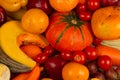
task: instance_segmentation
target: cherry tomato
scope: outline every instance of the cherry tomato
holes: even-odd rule
[[[49,55],[50,57],[54,52],[54,48],[51,46],[47,46],[45,47],[43,52]]]
[[[79,3],[75,9],[76,12],[78,13],[84,11],[86,11],[86,4],[85,3],[81,4],[83,3]]]
[[[86,3],[87,1],[87,6],[89,10],[94,10],[92,11],[99,9],[100,7],[100,0],[87,0]]]
[[[95,38],[93,40],[93,44],[96,46],[100,45],[102,41],[101,39]]]
[[[87,21],[91,20],[92,14],[92,12],[88,11],[83,11],[78,14],[80,19],[82,20]]]
[[[104,56],[100,56],[98,59],[98,65],[101,69],[106,70],[110,69],[110,68],[112,65],[112,61],[110,57],[106,55],[102,55]]]
[[[48,54],[44,53],[41,53],[37,55],[35,59],[35,61],[39,63],[40,64],[44,63],[48,58]]]
[[[84,50],[85,54],[86,54],[86,58],[89,60],[95,60],[98,56],[98,54],[95,48],[91,46],[87,46]]]
[[[73,61],[78,62],[76,63],[84,64],[86,61],[86,54],[85,56],[84,52],[79,51],[75,51],[73,54]]]
[[[101,0],[101,5],[104,6],[117,6],[119,4],[119,0]]]
[[[61,53],[61,57],[65,60],[70,60],[72,57],[72,53],[69,51],[62,51]]]

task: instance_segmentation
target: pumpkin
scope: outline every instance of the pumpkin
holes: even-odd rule
[[[101,8],[97,10],[93,13],[93,15],[91,20],[92,28],[92,29],[96,37],[98,37],[100,39],[109,40],[116,39],[120,38],[120,6],[110,6],[108,7]]]
[[[31,70],[31,68],[26,66],[26,65],[23,64],[16,61],[12,59],[7,55],[6,54],[0,47],[0,63],[2,63],[9,67],[12,73],[26,72]]]
[[[60,12],[55,12],[50,18],[50,23],[46,32],[46,37],[49,43],[56,49],[60,51],[66,50],[69,51],[83,50],[84,48],[92,43],[92,36],[88,29],[87,24],[86,22],[82,21],[78,18],[74,12],[64,12],[66,13]]]

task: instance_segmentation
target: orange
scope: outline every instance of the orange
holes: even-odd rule
[[[35,58],[38,54],[42,53],[42,51],[39,47],[35,45],[29,44],[30,45],[25,45],[20,47],[21,50],[26,54],[33,59],[35,59]]]
[[[62,12],[66,12],[70,11],[76,7],[79,2],[79,0],[49,0],[51,6],[57,11]]]
[[[28,10],[23,16],[22,19],[22,25],[23,29],[31,33],[39,34],[44,32],[48,26],[49,22],[49,18],[47,14],[43,11],[41,9],[37,9],[36,8]]]
[[[89,72],[86,66],[83,65],[75,62],[70,62],[68,63],[64,66],[62,70],[62,74],[63,80],[88,80],[89,76]]]

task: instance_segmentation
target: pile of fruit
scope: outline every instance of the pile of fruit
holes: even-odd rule
[[[0,0],[0,80],[120,80],[120,0]]]

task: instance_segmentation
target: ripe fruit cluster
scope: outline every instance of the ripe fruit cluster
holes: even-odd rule
[[[91,21],[93,13],[97,10],[102,7],[112,6],[116,6],[120,5],[120,1],[118,0],[70,0],[74,2],[71,3],[66,1],[68,0],[61,0],[61,3],[58,2],[54,0],[28,0],[28,4],[24,7],[27,7],[25,8],[27,12],[23,15],[21,19],[22,27],[25,31],[31,34],[35,34],[35,35],[39,36],[39,34],[45,36],[46,34],[46,39],[47,39],[47,35],[48,29],[52,28],[53,30],[52,32],[55,34],[55,37],[51,38],[52,39],[47,41],[55,42],[53,38],[56,38],[57,33],[54,32],[57,31],[57,29],[60,34],[60,35],[56,41],[55,44],[49,44],[48,46],[48,42],[46,43],[47,40],[42,41],[35,36],[33,40],[34,42],[26,43],[24,41],[24,45],[20,46],[20,49],[28,56],[38,64],[43,67],[44,67],[44,69],[41,73],[40,78],[40,80],[47,77],[52,79],[55,80],[69,80],[70,77],[73,80],[80,80],[75,76],[79,75],[78,77],[83,79],[83,78],[87,79],[98,78],[96,79],[107,80],[105,79],[112,80],[119,80],[120,78],[120,66],[113,65],[112,58],[106,55],[99,56],[97,51],[96,46],[100,45],[100,44],[102,40],[97,38],[94,34],[91,27]],[[73,51],[71,47],[72,46],[61,45],[66,47],[62,50],[58,50],[59,47],[56,48],[57,43],[60,42],[61,37],[64,37],[64,39],[60,44],[63,43],[65,44],[64,40],[68,40],[67,39],[66,36],[68,36],[68,32],[65,37],[63,33],[67,32],[67,29],[71,27],[71,25],[75,27],[74,30],[75,31],[76,29],[76,33],[74,32],[74,36],[72,36],[73,40],[78,41],[77,39],[82,39],[80,38],[75,38],[75,35],[79,35],[78,33],[80,33],[80,37],[82,36],[83,43],[87,43],[91,41],[92,43],[92,44],[88,45],[84,49],[75,51],[76,45],[78,49],[78,44],[75,44],[75,47]],[[7,17],[9,13],[1,7],[0,8],[0,26],[1,26],[8,21],[12,19]],[[85,32],[86,30],[82,30],[81,25],[77,24],[77,22],[75,22],[78,20],[82,20],[80,24],[87,23],[85,26],[87,29],[87,32]],[[68,18],[66,15],[68,11],[72,11],[74,15],[72,17]],[[62,17],[63,16],[67,17],[61,20],[57,21],[61,15],[63,11]],[[84,36],[88,31],[90,35],[88,39],[88,34],[86,39]],[[61,27],[65,27],[65,29],[64,30],[60,32],[59,31]],[[68,20],[72,18],[76,18],[76,21],[73,20],[71,22]],[[70,24],[64,23],[60,24],[60,22],[66,22],[64,21],[66,20]],[[75,42],[68,42],[66,41],[66,44],[73,43]],[[35,41],[41,44],[41,45],[35,44]],[[46,46],[40,47],[42,44],[42,43]],[[69,74],[69,72],[73,72],[73,75]],[[65,48],[69,48],[69,50],[64,50]],[[81,43],[82,47],[87,45],[87,44],[82,45]],[[77,31],[76,27],[80,29]],[[79,74],[79,72],[83,73],[84,74]],[[49,32],[49,38],[51,34]],[[58,12],[56,16],[56,13],[53,12]],[[69,34],[73,31],[70,29],[71,30]],[[55,26],[55,29],[52,27]],[[93,38],[93,42],[92,42],[92,38]],[[52,23],[56,22],[55,24]],[[77,15],[77,18],[75,16]],[[60,27],[60,28],[57,27],[61,26]],[[29,40],[31,37],[29,38],[28,36]],[[49,21],[52,20],[51,22]],[[68,25],[67,27],[65,26]],[[84,41],[87,40],[86,42]]]

